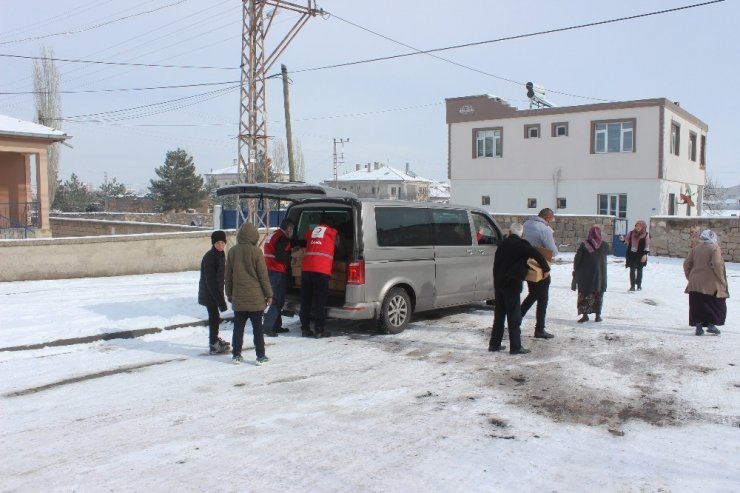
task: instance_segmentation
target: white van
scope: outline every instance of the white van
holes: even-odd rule
[[[501,229],[484,209],[446,204],[358,198],[352,193],[327,187],[296,182],[284,183],[239,184],[219,188],[217,196],[238,195],[243,198],[286,200],[292,202],[286,211],[286,217],[295,223],[294,246],[323,216],[338,230],[341,240],[336,252],[326,316],[333,318],[360,320],[377,320],[379,329],[390,334],[404,331],[414,313],[494,299],[494,289],[492,268],[495,251],[502,238]],[[286,296],[286,309],[297,310],[300,300],[300,267],[304,249],[295,245],[292,254],[292,270],[293,282]]]

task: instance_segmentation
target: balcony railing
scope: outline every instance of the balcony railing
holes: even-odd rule
[[[39,206],[38,202],[8,202],[4,203],[0,202],[0,229],[17,229],[22,228],[27,230],[31,228],[38,228],[39,224]]]

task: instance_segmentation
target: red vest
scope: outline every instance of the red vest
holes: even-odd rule
[[[325,225],[321,224],[306,232],[306,252],[303,259],[302,266],[302,271],[319,272],[331,276],[337,230]]]
[[[285,233],[281,228],[271,233],[267,238],[264,245],[264,257],[268,270],[285,273],[289,268],[289,263],[281,262],[275,255],[275,250],[278,240],[285,237]],[[289,252],[291,248],[290,241],[285,241],[285,251]]]

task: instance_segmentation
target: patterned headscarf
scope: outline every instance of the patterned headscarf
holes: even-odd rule
[[[700,233],[699,239],[703,243],[716,244],[718,241],[718,237],[715,232],[710,229],[706,229]]]
[[[627,242],[632,252],[637,252],[639,248],[639,242],[644,238],[644,251],[650,251],[650,238],[647,232],[647,226],[646,222],[642,220],[635,221],[634,229],[627,234]]]
[[[582,243],[588,252],[591,253],[600,248],[602,241],[601,230],[598,225],[595,225],[590,228],[588,235],[588,238],[584,241]]]

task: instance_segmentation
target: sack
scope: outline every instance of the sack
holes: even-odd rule
[[[544,272],[537,261],[532,258],[527,259],[527,265],[528,269],[527,274],[525,280],[529,282],[540,282],[544,277]]]

